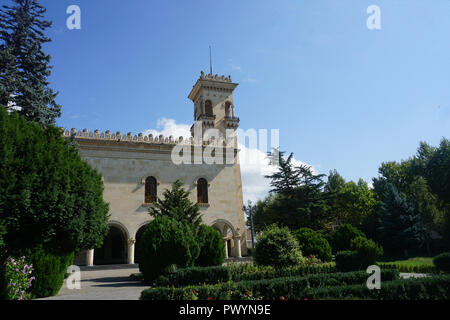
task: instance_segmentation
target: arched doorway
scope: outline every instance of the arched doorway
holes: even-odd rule
[[[126,234],[124,230],[118,226],[114,225],[109,225],[109,232],[101,248],[95,249],[94,254],[94,265],[121,264],[127,264],[127,238]]]
[[[142,236],[146,229],[147,225],[146,223],[145,225],[141,226],[137,232],[136,233],[135,240],[136,238],[135,249],[135,256],[134,254],[135,260],[134,258],[135,263],[139,263],[140,259],[138,249],[139,244],[141,240]]]
[[[224,242],[226,253],[226,257],[231,257],[236,255],[234,251],[235,251],[235,243],[234,239],[236,235],[236,232],[232,225],[227,221],[225,220],[220,219],[213,222],[212,226],[220,232]]]

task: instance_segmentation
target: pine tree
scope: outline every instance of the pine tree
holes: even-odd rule
[[[45,8],[35,0],[11,0],[16,4],[12,6],[3,5],[0,11],[0,100],[0,104],[9,108],[19,109],[19,113],[25,116],[26,120],[38,122],[43,125],[54,124],[56,118],[61,115],[61,106],[54,101],[57,95],[49,86],[48,78],[51,74],[50,57],[42,51],[42,45],[51,41],[43,32],[50,27],[52,23],[44,19]]]
[[[378,230],[384,247],[393,252],[399,252],[404,251],[406,255],[408,249],[421,244],[425,240],[426,234],[426,230],[422,223],[420,215],[414,205],[409,202],[405,197],[400,194],[393,184],[388,184],[381,207],[382,212],[379,216],[379,225]]]
[[[185,191],[183,187],[183,184],[179,179],[172,184],[172,190],[168,189],[164,191],[162,201],[159,197],[155,204],[149,210],[150,215],[155,218],[160,217],[167,216],[179,222],[182,222],[191,226],[195,229],[199,227],[202,223],[201,214],[197,203],[192,203],[189,198],[189,192]]]
[[[284,157],[285,153],[277,150],[273,150],[275,152],[269,153],[269,158],[273,157],[278,156],[278,171],[271,175],[264,176],[268,179],[271,179],[270,185],[273,188],[269,191],[272,192],[289,196],[293,195],[293,191],[300,183],[299,173],[291,162],[293,158],[293,152],[285,160]]]

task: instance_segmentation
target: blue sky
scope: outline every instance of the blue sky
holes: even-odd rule
[[[312,165],[322,174],[336,168],[347,180],[365,179],[369,183],[383,161],[404,159],[414,154],[421,140],[437,146],[442,136],[450,137],[450,1],[446,0],[369,0],[279,0],[211,1],[137,0],[129,1],[107,0],[41,0],[48,10],[47,17],[55,23],[48,34],[54,41],[44,49],[52,55],[52,88],[60,92],[57,101],[63,105],[63,115],[58,121],[59,126],[138,133],[156,128],[158,120],[165,118],[172,119],[181,124],[190,124],[193,120],[193,107],[187,96],[202,70],[209,71],[209,44],[213,47],[214,73],[229,75],[240,85],[235,92],[236,115],[240,117],[242,128],[280,129],[280,149],[295,153],[296,159]],[[74,3],[82,9],[82,30],[66,29],[66,8]],[[381,30],[367,30],[367,7],[374,4],[381,8]]]

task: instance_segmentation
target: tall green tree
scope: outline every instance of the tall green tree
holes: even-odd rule
[[[282,194],[287,197],[293,197],[295,188],[299,186],[301,182],[300,179],[300,173],[295,167],[292,163],[293,157],[293,152],[285,159],[285,152],[275,150],[269,154],[269,158],[272,157],[278,157],[278,164],[277,171],[271,175],[266,175],[265,178],[270,179],[270,184],[271,188],[270,192],[275,193]]]
[[[190,193],[184,189],[183,184],[179,179],[172,184],[172,190],[166,189],[163,194],[163,199],[158,198],[153,207],[149,208],[149,214],[155,218],[165,216],[188,225],[196,229],[200,226],[202,222],[201,213],[198,204],[190,201],[189,196]]]
[[[43,125],[54,124],[61,113],[61,106],[55,100],[57,93],[50,88],[48,79],[51,74],[50,56],[43,51],[43,45],[51,41],[44,33],[53,24],[44,17],[46,10],[37,0],[11,0],[13,5],[3,5],[0,11],[0,64],[1,68],[0,75],[0,105],[19,110],[20,114],[25,116],[27,120],[37,122]]]
[[[400,194],[394,185],[388,184],[381,207],[382,211],[379,216],[379,225],[378,230],[380,233],[383,247],[392,253],[399,253],[403,251],[407,256],[408,249],[423,245],[427,237],[427,233],[421,218],[414,205],[409,202],[406,198]]]
[[[69,140],[62,138],[60,129],[51,125],[44,127],[37,123],[28,121],[14,112],[10,115],[4,108],[0,108],[0,219],[6,226],[7,232],[3,238],[9,254],[20,254],[26,249],[34,249],[40,246],[55,252],[67,253],[100,247],[108,231],[108,204],[103,201],[103,184],[100,174],[90,167],[80,156],[76,147]]]

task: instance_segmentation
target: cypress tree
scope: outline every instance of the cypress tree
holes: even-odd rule
[[[51,39],[44,34],[45,30],[52,26],[52,22],[43,19],[46,9],[35,0],[13,0],[14,6],[3,5],[0,11],[0,103],[10,109],[17,109],[27,120],[37,122],[43,125],[54,124],[56,118],[61,115],[61,106],[54,101],[57,95],[49,86],[48,78],[51,74],[50,55],[45,54],[42,47],[45,43],[51,42]]]

